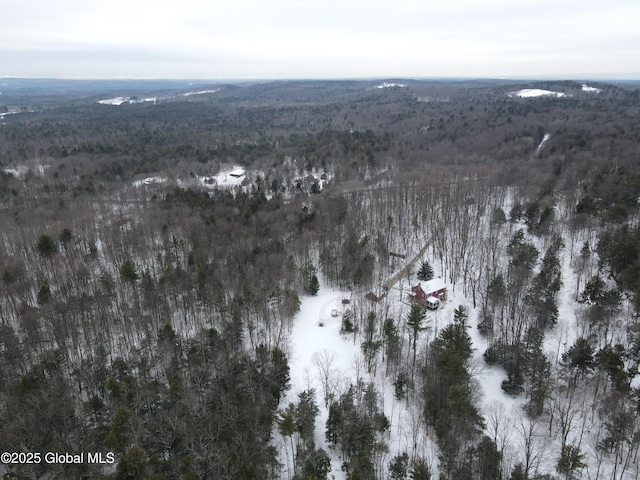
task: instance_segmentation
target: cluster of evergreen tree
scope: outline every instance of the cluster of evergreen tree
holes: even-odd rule
[[[472,354],[472,343],[469,335],[467,322],[468,314],[464,306],[459,306],[454,313],[453,322],[443,329],[430,346],[422,376],[425,401],[425,417],[428,425],[435,430],[439,451],[440,471],[445,478],[468,479],[482,479],[499,478],[501,454],[497,450],[495,443],[481,433],[484,427],[484,421],[473,401],[472,384],[468,364]]]
[[[315,420],[319,412],[315,397],[315,389],[309,389],[298,394],[299,401],[297,405],[290,403],[287,408],[278,412],[278,417],[276,421],[280,434],[284,437],[288,437],[290,442],[292,458],[294,459],[293,480],[326,479],[331,469],[330,459],[323,449],[316,449],[314,437],[315,431]]]
[[[345,460],[343,468],[347,473],[347,478],[351,480],[362,480],[376,477],[378,459],[387,449],[383,435],[390,427],[389,419],[380,411],[378,393],[373,384],[363,385],[350,385],[346,393],[342,394],[338,400],[332,402],[329,407],[329,414],[326,425],[326,440],[333,448],[338,449]]]
[[[261,346],[253,352],[244,352],[232,332],[204,331],[195,338],[180,337],[167,324],[158,334],[157,344],[141,349],[135,359],[117,358],[108,363],[108,353],[102,348],[81,367],[69,366],[61,352],[50,352],[25,375],[14,375],[4,372],[2,414],[4,419],[0,447],[4,451],[21,451],[26,445],[33,452],[112,452],[116,454],[117,468],[112,479],[147,478],[157,480],[175,478],[273,478],[278,470],[277,453],[270,445],[273,422],[281,396],[289,385],[289,367],[282,351]],[[22,478],[59,475],[68,478],[107,478],[102,466],[85,463],[81,465],[68,464],[12,465],[8,467],[12,475]]]

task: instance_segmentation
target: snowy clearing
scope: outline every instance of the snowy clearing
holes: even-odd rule
[[[377,89],[389,88],[396,87],[402,88],[406,88],[408,86],[405,84],[396,83],[388,82],[384,82],[380,85],[376,86]]]
[[[31,167],[24,165],[20,165],[3,169],[3,172],[14,176],[17,178],[23,178],[27,173],[31,172],[40,176],[44,176],[46,168],[49,168],[49,165],[36,164]]]
[[[158,99],[157,97],[150,97],[141,99],[129,97],[115,97],[110,99],[100,100],[95,103],[107,105],[119,106],[123,104],[129,104],[151,102],[156,103]]]
[[[20,113],[20,111],[7,111],[9,112],[0,113],[0,118],[4,118],[6,116],[14,114]]]
[[[352,297],[352,293],[332,289],[323,285],[317,296],[303,296],[300,312],[296,315],[289,342],[289,358],[291,387],[279,407],[284,408],[291,402],[296,403],[299,393],[314,388],[320,413],[316,419],[315,436],[316,448],[324,448],[331,460],[331,471],[327,478],[342,480],[346,478],[346,473],[341,469],[344,459],[340,457],[339,451],[330,448],[325,437],[325,433],[328,411],[325,394],[336,401],[351,385],[373,382],[380,395],[381,408],[391,424],[385,438],[389,451],[382,457],[383,471],[395,455],[405,452],[412,453],[418,452],[422,457],[427,458],[435,470],[437,463],[436,446],[426,432],[422,413],[405,401],[395,399],[393,383],[386,375],[383,360],[378,360],[378,364],[369,374],[366,369],[366,362],[360,348],[361,339],[351,334],[341,334],[342,314],[347,310],[352,310],[362,299]],[[286,478],[292,465],[291,454],[283,437],[276,432],[273,439],[281,454],[280,460],[284,470],[281,478]],[[329,382],[323,381],[323,368],[328,374]],[[351,303],[346,305],[341,302],[348,299]],[[399,297],[390,300],[395,304]]]
[[[530,98],[550,96],[551,97],[565,97],[566,93],[547,90],[537,89],[523,89],[508,96],[516,96],[522,98]]]
[[[213,89],[211,90],[205,90],[193,92],[188,92],[181,95],[187,97],[189,96],[207,94],[215,93],[219,90]]]
[[[315,389],[317,403],[321,413],[316,420],[316,430],[315,439],[317,448],[323,448],[332,459],[332,473],[336,479],[345,479],[345,474],[341,470],[342,461],[328,446],[324,434],[325,426],[328,416],[328,411],[323,398],[323,388],[317,364],[321,355],[330,368],[332,380],[336,384],[329,387],[333,390],[342,392],[349,383],[353,381],[353,367],[355,359],[359,359],[361,355],[359,346],[340,335],[342,307],[341,300],[349,297],[349,293],[332,290],[324,287],[316,297],[305,296],[302,300],[301,310],[295,318],[289,346],[291,387],[280,407],[285,407],[290,402],[296,402],[298,394],[304,390]],[[333,317],[330,313],[336,308],[341,316]],[[280,461],[286,465],[291,461],[289,457]],[[279,451],[289,453],[285,447]],[[275,438],[283,440],[277,433]],[[322,320],[324,326],[319,326]]]
[[[223,170],[214,175],[202,176],[197,177],[200,184],[206,187],[233,187],[242,185],[246,178],[246,171],[243,167],[235,166],[229,170]]]
[[[534,156],[538,156],[543,148],[544,146],[551,137],[551,134],[547,133],[546,132],[541,142],[537,148],[535,153]]]
[[[583,84],[582,87],[582,91],[584,92],[599,93],[603,90],[595,87],[590,87],[586,84]]]
[[[132,185],[135,187],[139,187],[141,186],[153,184],[165,183],[169,180],[165,177],[150,177],[143,179],[134,181]]]

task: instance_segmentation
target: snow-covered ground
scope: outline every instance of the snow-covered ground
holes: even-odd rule
[[[10,174],[18,178],[22,178],[30,171],[40,176],[44,175],[46,169],[49,168],[49,165],[44,165],[39,163],[35,163],[30,166],[24,164],[10,167],[3,169],[3,172]]]
[[[21,166],[12,167],[3,169],[3,172],[14,176],[18,178],[19,178],[26,174],[29,168],[24,165],[19,165]]]
[[[144,179],[134,181],[133,184],[134,187],[139,187],[145,185],[156,184],[161,183],[165,183],[169,180],[165,177],[161,177],[155,176],[157,177],[148,177]]]
[[[509,95],[511,96],[516,96],[522,98],[529,98],[549,96],[554,97],[565,97],[566,93],[547,90],[539,89],[523,89]]]
[[[215,93],[219,90],[211,89],[213,90],[205,90],[192,92],[188,92],[181,95],[187,97],[189,96],[207,94]]]
[[[551,137],[551,134],[547,133],[546,132],[541,142],[537,148],[535,154],[533,155],[538,156],[544,146]]]
[[[124,104],[129,104],[151,102],[156,103],[160,100],[165,100],[167,99],[176,98],[176,95],[165,96],[160,97],[154,96],[142,98],[127,96],[121,96],[100,100],[95,103],[118,106]],[[215,93],[219,90],[213,89],[207,89],[207,90],[188,92],[179,95],[179,96],[186,97],[198,95],[209,94]]]
[[[122,97],[116,97],[108,99],[100,100],[95,103],[106,105],[112,105],[117,106],[128,103],[138,103],[151,102],[155,103],[158,99],[157,97],[139,98],[126,97],[120,96]]]
[[[20,113],[20,111],[14,110],[16,111],[11,111],[0,113],[0,118],[2,118],[8,115]]]
[[[115,97],[108,99],[100,100],[95,103],[97,103],[105,105],[120,105],[124,103],[129,101],[129,97]]]
[[[585,92],[599,93],[603,90],[595,87],[590,87],[586,84],[583,84],[582,87],[582,91]]]
[[[341,471],[342,460],[328,446],[324,434],[328,413],[324,400],[321,376],[317,363],[325,362],[330,370],[332,388],[336,393],[344,391],[343,386],[353,380],[353,367],[355,359],[361,358],[359,345],[340,335],[343,307],[341,302],[343,298],[350,298],[349,293],[333,290],[323,285],[317,296],[305,296],[302,300],[301,308],[295,319],[289,342],[289,359],[291,387],[281,405],[284,409],[290,402],[297,403],[299,392],[315,388],[317,404],[321,413],[316,419],[316,433],[315,438],[316,448],[323,448],[332,458],[332,471],[329,477],[334,474],[336,479],[345,479],[345,473]],[[288,457],[280,459],[285,466],[292,466],[290,452],[285,445],[279,450]],[[336,318],[331,315],[333,309],[340,313]],[[285,442],[277,433],[275,439]]]
[[[199,186],[209,188],[216,188],[220,187],[224,188],[240,186],[247,178],[247,173],[243,167],[234,166],[234,168],[222,170],[214,175],[200,175],[195,177],[195,182]],[[133,181],[131,186],[138,187],[155,184],[161,184],[169,182],[168,177],[156,176],[153,176]],[[176,183],[180,186],[194,183],[193,179],[177,179]],[[262,172],[254,172],[256,175]]]
[[[380,85],[376,86],[377,89],[389,88],[396,87],[404,88],[408,86],[405,84],[396,83],[390,82],[384,82]]]
[[[246,172],[244,168],[239,166],[235,166],[230,170],[223,170],[214,175],[197,177],[200,184],[206,187],[231,187],[240,186],[246,178]]]

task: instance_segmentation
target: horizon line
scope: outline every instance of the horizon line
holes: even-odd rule
[[[168,81],[187,82],[191,81],[204,82],[248,82],[283,81],[366,81],[389,80],[413,80],[417,81],[432,80],[475,80],[532,81],[640,81],[640,73],[616,73],[604,74],[587,73],[583,74],[549,74],[515,75],[491,75],[487,76],[477,75],[465,75],[411,76],[378,76],[312,77],[281,76],[275,77],[170,77],[155,76],[107,77],[76,77],[54,76],[14,76],[8,75],[0,76],[0,80],[45,80],[68,81]]]

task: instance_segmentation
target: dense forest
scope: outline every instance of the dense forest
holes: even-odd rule
[[[294,81],[194,85],[178,82],[69,82],[4,79],[0,103],[0,452],[16,453],[0,462],[0,477],[10,479],[373,479],[454,480],[632,479],[640,477],[640,224],[640,84],[478,80]],[[415,288],[435,279],[445,283],[447,292],[437,310],[415,300]],[[46,453],[100,454],[109,461],[47,461]]]

